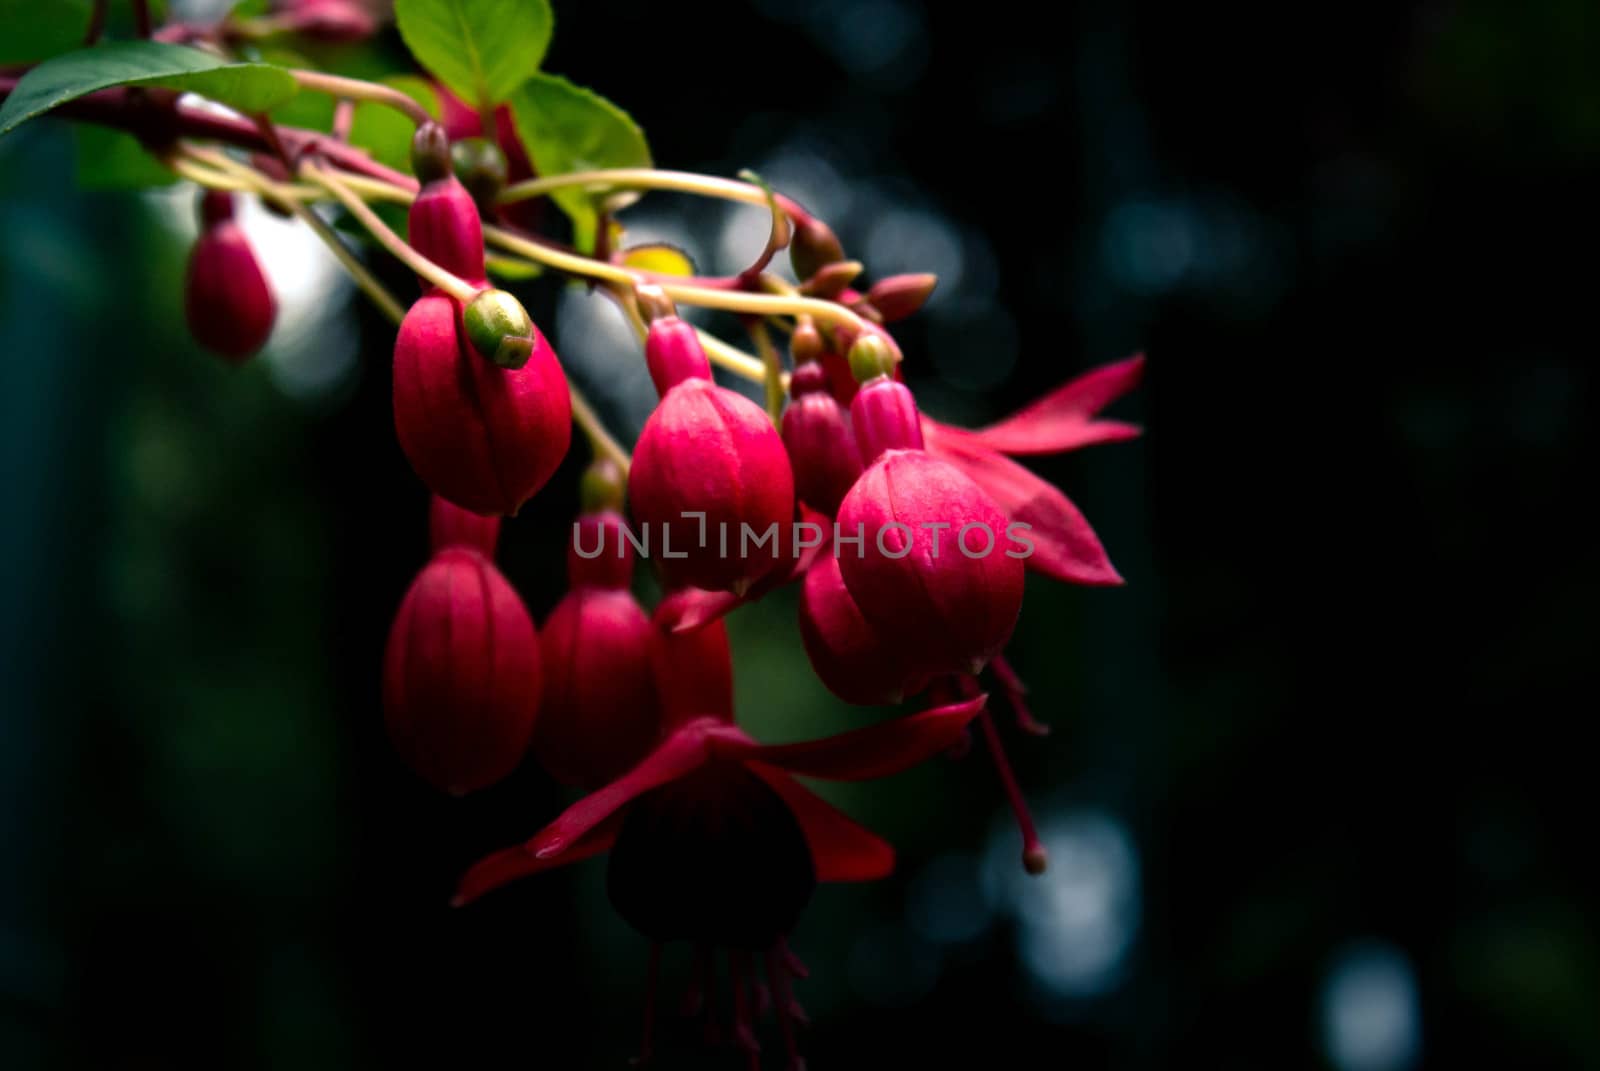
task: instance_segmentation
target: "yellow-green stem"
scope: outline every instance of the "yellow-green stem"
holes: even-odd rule
[[[618,188],[668,190],[702,195],[767,207],[769,203],[767,192],[755,184],[690,173],[653,169],[608,169],[541,177],[513,184],[502,190],[497,199],[499,203],[506,204],[546,194],[555,190],[580,186],[589,186],[607,189]]]
[[[378,83],[301,69],[290,69],[289,73],[301,87],[343,99],[378,103],[403,113],[417,126],[429,121],[433,118],[422,105],[400,90]]]
[[[595,457],[607,457],[620,467],[625,481],[631,466],[631,455],[606,430],[592,406],[580,390],[569,381],[569,390],[573,420],[587,436]]]
[[[766,324],[760,320],[750,324],[749,332],[764,365],[764,381],[766,408],[775,425],[780,422],[786,394],[781,355],[772,340]]]
[[[382,221],[373,210],[340,179],[309,162],[302,165],[301,170],[304,176],[322,185],[339,200],[386,249],[428,282],[460,301],[470,302],[477,293],[476,288],[428,259],[408,244]]]

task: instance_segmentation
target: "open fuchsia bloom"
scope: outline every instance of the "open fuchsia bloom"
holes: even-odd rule
[[[234,362],[240,362],[266,345],[276,316],[276,301],[251,245],[235,218],[232,194],[211,190],[200,200],[201,229],[189,258],[185,291],[185,315],[191,333],[202,346]]]
[[[634,515],[656,542],[655,557],[670,587],[692,585],[703,589],[742,592],[780,565],[776,548],[742,553],[738,542],[746,528],[760,536],[770,529],[777,538],[792,523],[795,508],[793,475],[783,444],[769,417],[750,399],[712,382],[709,363],[692,326],[673,315],[652,322],[646,344],[647,361],[661,401],[644,426],[635,448],[628,489]]]
[[[566,454],[571,434],[571,408],[567,383],[555,353],[536,325],[531,325],[531,349],[522,367],[504,369],[476,352],[466,338],[461,302],[431,286],[411,307],[399,329],[394,354],[394,412],[398,439],[415,472],[435,493],[461,507],[484,515],[512,514],[546,483]],[[473,286],[486,287],[482,228],[473,198],[452,174],[425,183],[409,212],[411,243],[420,253]]]
[[[652,752],[623,776],[574,804],[527,842],[490,855],[471,867],[458,884],[455,903],[465,903],[517,879],[609,851],[607,892],[618,913],[652,943],[643,1057],[649,1057],[660,944],[681,939],[696,946],[703,994],[714,948],[727,949],[732,980],[736,1040],[757,1067],[752,1008],[760,1004],[752,958],[762,957],[790,1068],[800,1067],[792,1026],[797,1010],[789,991],[790,976],[797,969],[785,943],[818,882],[869,881],[888,875],[894,864],[893,848],[799,784],[794,775],[834,780],[864,780],[890,775],[956,745],[984,703],[981,696],[876,726],[813,742],[773,746],[758,744],[733,723],[730,654],[720,620],[691,633],[671,631],[676,610],[670,597],[658,612],[658,672],[663,736]]]

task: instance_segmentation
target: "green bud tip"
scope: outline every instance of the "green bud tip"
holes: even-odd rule
[[[853,376],[860,383],[866,383],[873,379],[892,374],[897,360],[894,351],[882,337],[873,332],[864,332],[851,346],[848,352],[848,359]]]
[[[464,323],[468,338],[474,350],[500,367],[513,370],[523,367],[530,358],[534,344],[532,321],[519,301],[511,293],[496,289],[485,289],[475,296],[464,311]]]
[[[412,140],[411,159],[413,170],[420,182],[425,184],[445,178],[451,173],[451,155],[450,140],[443,126],[434,120],[419,125]]]
[[[791,336],[790,346],[794,364],[798,366],[820,360],[826,347],[825,343],[820,332],[810,318],[798,321]]]
[[[647,283],[635,286],[635,296],[640,314],[647,323],[652,323],[657,320],[678,315],[675,306],[660,286]]]
[[[508,167],[505,155],[493,141],[482,137],[472,137],[457,141],[449,148],[455,174],[483,210],[491,209],[495,199],[507,181]]]
[[[597,458],[585,471],[580,481],[580,506],[584,514],[600,512],[607,510],[620,511],[624,497],[625,478],[620,467],[616,462],[608,458]]]

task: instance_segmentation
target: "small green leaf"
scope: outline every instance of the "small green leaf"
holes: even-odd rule
[[[86,124],[78,124],[73,127],[78,184],[81,188],[91,190],[128,190],[173,184],[178,177],[155,160],[133,136],[107,128]]]
[[[421,65],[470,106],[494,105],[506,100],[515,88],[537,70],[549,46],[554,20],[548,0],[395,0],[395,13],[401,37]]]
[[[247,113],[263,112],[293,97],[298,89],[292,77],[283,69],[265,64],[227,62],[194,48],[147,41],[124,41],[72,52],[45,61],[23,76],[0,108],[0,136],[25,121],[77,97],[106,88],[124,85],[154,86],[195,92]]]
[[[45,5],[33,0],[0,0],[0,26],[5,27],[0,39],[0,66],[19,65],[36,62],[81,46],[90,22],[92,0],[53,0]]]
[[[650,167],[653,162],[643,133],[626,112],[604,98],[561,77],[540,73],[527,80],[510,100],[516,131],[539,175],[546,176],[598,169]],[[575,187],[554,191],[551,195],[573,222],[576,246],[585,251],[592,250],[599,211],[594,193]],[[626,201],[612,195],[606,206],[613,209]]]

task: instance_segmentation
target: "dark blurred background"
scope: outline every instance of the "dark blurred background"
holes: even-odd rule
[[[1011,747],[1053,850],[1049,875],[1026,882],[987,760],[935,763],[887,782],[827,792],[902,849],[900,873],[882,884],[820,889],[793,942],[814,973],[798,992],[817,1022],[802,1037],[810,1067],[1245,1067],[1600,1066],[1600,975],[1591,752],[1575,727],[1593,706],[1600,562],[1589,527],[1596,190],[1600,190],[1600,12],[1590,1],[1390,3],[1228,14],[1211,5],[918,6],[905,0],[670,4],[558,2],[550,69],[604,92],[640,120],[661,165],[726,174],[749,165],[829,218],[873,274],[933,269],[945,280],[933,304],[902,331],[909,376],[931,414],[965,423],[994,418],[1084,369],[1145,350],[1148,380],[1115,414],[1147,426],[1144,440],[1040,461],[1095,524],[1128,584],[1112,591],[1033,583],[1012,656],[1055,735]],[[76,192],[72,132],[40,123],[0,144],[0,437],[7,519],[0,544],[0,1066],[622,1066],[635,1045],[646,946],[609,912],[598,862],[529,881],[459,912],[444,903],[466,862],[531,833],[568,798],[531,765],[500,787],[459,802],[431,792],[390,753],[378,707],[379,660],[390,615],[424,556],[425,497],[395,445],[389,416],[389,330],[286,225],[251,220],[285,300],[272,352],[235,372],[194,348],[178,314],[191,196]],[[808,676],[786,591],[733,619],[741,718],[767,739],[808,737],[861,723]],[[540,281],[528,293],[561,352],[621,425],[643,417],[639,362],[583,295]],[[541,618],[563,590],[559,559],[579,457],[505,533],[503,568]],[[760,245],[761,218],[664,197],[633,210],[638,232],[678,240],[719,271]],[[669,1025],[662,1067],[738,1067]],[[680,948],[668,957],[668,995],[687,972]]]

